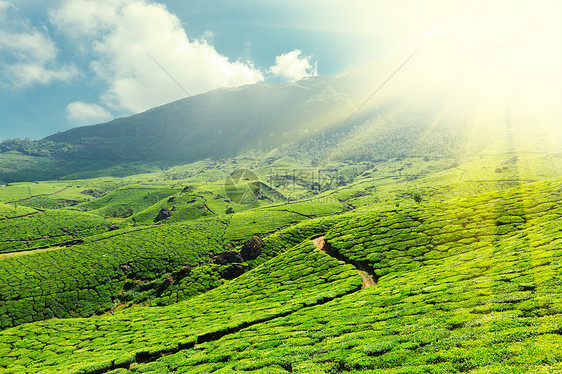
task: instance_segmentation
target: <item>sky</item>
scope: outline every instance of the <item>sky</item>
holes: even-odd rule
[[[284,0],[188,0],[0,0],[0,140],[17,137],[36,139],[77,126],[107,122],[114,118],[134,114],[187,96],[203,93],[213,89],[263,82],[295,81],[319,74],[335,74],[367,61],[373,61],[401,51],[434,35],[445,36],[463,48],[491,60],[527,71],[557,72],[562,63],[562,4],[555,0],[489,0],[485,1],[443,0],[330,0]]]

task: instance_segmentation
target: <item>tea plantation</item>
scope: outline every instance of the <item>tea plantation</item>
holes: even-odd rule
[[[481,232],[462,238],[449,237],[430,241],[432,249],[415,254],[399,244],[412,240],[406,235],[409,231],[420,232],[433,229],[423,227],[423,215],[416,211],[406,216],[394,213],[369,227],[377,231],[396,230],[394,235],[371,234],[366,238],[384,241],[395,248],[386,250],[384,260],[376,251],[369,261],[380,275],[378,285],[313,308],[300,310],[292,315],[264,323],[155,361],[131,368],[131,372],[155,373],[198,372],[301,372],[442,373],[555,373],[562,369],[562,302],[562,283],[560,276],[562,269],[562,231],[559,224],[551,218],[560,218],[560,211],[554,209],[552,192],[559,191],[560,185],[554,184],[531,197],[513,192],[508,194],[481,196],[475,201],[496,205],[500,212],[524,201],[527,205],[523,220],[480,216],[487,205],[472,205],[474,211],[470,218],[483,222],[489,217],[496,228],[516,223],[512,231],[497,230],[488,234]],[[334,242],[333,247],[344,250],[342,235],[337,246],[335,237],[346,233],[344,228],[353,226],[356,221],[333,228],[330,235]],[[445,210],[441,227],[464,220],[454,209]],[[370,252],[367,245],[353,252],[359,257]],[[498,217],[522,217],[518,214]]]
[[[319,215],[337,212],[338,206],[311,204],[305,206],[294,204],[287,206],[251,210],[218,218],[188,221],[184,223],[147,226],[126,226],[121,228],[98,216],[66,210],[44,212],[30,217],[2,221],[4,237],[0,244],[6,254],[0,269],[0,298],[0,328],[51,318],[85,317],[110,311],[117,304],[144,296],[138,292],[149,291],[148,296],[162,296],[158,302],[167,304],[169,299],[176,300],[203,292],[219,285],[217,273],[225,269],[215,267],[217,271],[203,268],[213,254],[223,253],[227,242],[233,247],[256,235],[264,236],[279,229]],[[266,244],[259,257],[250,262],[258,264],[280,252],[275,246],[286,248],[286,243],[297,244],[289,232],[283,243],[267,244],[273,240],[266,239]],[[186,266],[199,267],[186,279],[181,279],[169,290],[163,293],[167,287],[166,277]],[[64,246],[50,251],[31,251],[23,256],[15,256],[18,251],[58,245]],[[296,236],[302,241],[306,228]]]
[[[306,199],[283,201],[263,194],[247,205],[231,201],[219,182],[192,179],[167,181],[168,173],[158,173],[111,179],[15,184],[0,188],[0,346],[0,373],[287,373],[541,373],[562,372],[562,207],[562,179],[533,177],[539,181],[518,181],[516,170],[504,171],[503,180],[477,162],[431,172],[414,158],[372,165],[354,181],[325,191],[303,191],[302,185],[294,188]],[[418,177],[397,170],[420,169]],[[559,168],[543,164],[540,173]],[[366,275],[372,283],[361,282]]]
[[[90,372],[128,364],[160,352],[172,352],[244,327],[292,313],[299,309],[328,301],[359,289],[362,282],[352,266],[342,264],[318,250],[310,242],[304,242],[267,263],[223,286],[192,299],[163,308],[134,308],[108,316],[89,319],[52,320],[39,323],[25,325],[4,331],[0,336],[4,350],[1,364],[9,371],[22,372]]]
[[[383,217],[364,214],[341,221],[329,230],[326,238],[334,250],[368,261],[379,277],[377,285],[311,308],[304,308],[288,316],[265,322],[154,361],[114,372],[170,373],[239,372],[285,373],[346,372],[397,373],[557,373],[562,367],[562,304],[560,300],[562,293],[562,230],[557,220],[562,214],[559,208],[561,183],[555,182],[475,197],[444,207],[428,207],[407,212],[386,212]],[[463,228],[474,231],[459,235]]]
[[[5,204],[0,204],[0,220],[2,221],[19,217],[27,216],[38,212],[34,209],[20,206],[12,206]]]
[[[12,219],[0,220],[0,230],[2,233],[0,240],[0,253],[4,253],[32,249],[57,245],[62,245],[67,242],[78,242],[90,236],[107,232],[109,228],[116,223],[103,219],[98,216],[69,211],[49,210],[42,212],[36,212],[25,217],[12,217]]]

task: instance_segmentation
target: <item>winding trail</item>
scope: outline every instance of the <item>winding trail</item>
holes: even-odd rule
[[[25,215],[17,216],[13,216],[1,218],[0,221],[4,221],[13,219],[24,218],[32,216],[43,212],[41,211],[37,211]]]
[[[55,245],[50,247],[45,247],[29,250],[24,250],[12,252],[4,253],[0,253],[0,260],[3,260],[9,258],[17,257],[21,256],[34,254],[44,252],[61,249],[66,247],[58,246]]]
[[[339,253],[333,251],[330,244],[325,240],[324,235],[313,240],[314,245],[320,250],[324,252],[330,256],[335,258],[346,263],[350,264],[356,267],[357,271],[363,280],[363,289],[372,286],[376,285],[378,278],[371,267],[365,262],[352,260],[346,257]]]
[[[68,186],[60,190],[53,193],[47,194],[42,194],[33,196],[19,200],[15,201],[6,202],[5,204],[10,204],[17,203],[25,201],[28,201],[36,198],[48,196],[51,196],[59,194],[65,191],[69,188],[71,188]]]
[[[140,365],[154,362],[163,357],[193,348],[204,343],[218,340],[228,335],[233,334],[250,327],[272,321],[279,318],[287,317],[305,308],[315,307],[357,292],[359,288],[358,286],[336,295],[328,295],[316,300],[305,302],[302,306],[286,311],[248,321],[241,322],[237,325],[221,330],[213,330],[200,334],[192,334],[192,340],[180,343],[174,346],[153,351],[148,350],[135,353],[131,359],[123,363],[116,363],[115,360],[99,369],[82,371],[85,374],[106,374],[118,369],[124,369],[128,371]],[[331,256],[339,260],[354,266],[363,279],[363,284],[362,289],[376,284],[377,277],[372,269],[366,262],[354,261],[332,250],[330,245],[323,236],[313,240],[316,247]]]

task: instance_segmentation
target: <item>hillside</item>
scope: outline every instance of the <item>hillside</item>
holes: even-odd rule
[[[291,83],[263,83],[228,89],[221,89],[176,101],[129,117],[116,119],[107,123],[76,128],[54,134],[38,141],[9,140],[0,144],[0,181],[11,182],[61,178],[70,179],[104,176],[124,176],[165,169],[171,166],[211,159],[215,161],[243,155],[259,159],[266,157],[273,161],[286,156],[306,159],[351,160],[387,160],[394,157],[419,156],[462,158],[471,157],[497,139],[504,139],[509,116],[528,116],[538,131],[558,121],[556,99],[561,97],[559,88],[552,81],[547,90],[531,77],[521,78],[517,72],[503,71],[468,57],[465,52],[437,37],[411,50],[383,60],[376,60],[335,75],[314,77]]]
[[[0,373],[124,374],[129,373],[550,373],[562,372],[562,226],[562,143],[557,88],[534,89],[530,77],[515,77],[472,60],[438,39],[431,44],[372,66],[368,64],[330,77],[316,77],[292,83],[263,84],[214,91],[100,125],[77,128],[41,140],[2,143],[0,202]],[[411,61],[370,100],[381,84],[410,55]]]
[[[245,371],[256,372],[519,372],[551,372],[560,365],[559,348],[559,240],[562,159],[545,151],[532,150],[534,144],[518,125],[512,134],[517,143],[499,142],[476,155],[471,161],[451,167],[452,159],[401,158],[363,164],[350,162],[332,166],[347,177],[344,183],[324,183],[321,192],[305,181],[323,170],[292,159],[276,162],[276,178],[281,170],[298,172],[302,178],[279,184],[280,179],[267,178],[270,165],[248,161],[264,184],[298,200],[283,202],[254,194],[255,202],[239,204],[229,200],[224,180],[208,181],[216,172],[199,163],[131,177],[16,184],[0,188],[4,209],[1,264],[2,352],[1,366],[6,373],[199,372]],[[172,214],[160,221],[157,217],[164,207]],[[186,179],[169,179],[180,172]]]
[[[16,280],[18,268],[25,272],[19,291],[3,288],[4,318],[15,318],[20,312],[23,324],[0,332],[4,355],[1,364],[7,372],[65,372],[70,373],[133,372],[212,372],[216,371],[285,372],[340,372],[373,370],[377,372],[511,372],[525,365],[525,372],[552,371],[560,364],[559,318],[560,232],[559,227],[562,181],[558,178],[547,181],[528,183],[499,191],[431,202],[424,193],[422,202],[402,203],[403,207],[372,207],[373,194],[351,199],[359,207],[351,212],[322,219],[311,219],[272,235],[264,235],[263,258],[246,273],[229,282],[211,266],[203,263],[208,251],[221,252],[221,240],[232,241],[232,234],[220,235],[225,223],[218,220],[140,228],[92,240],[87,244],[14,258],[19,268],[9,266],[8,258],[2,261],[3,268]],[[209,268],[197,277],[177,278],[171,293],[193,289],[169,306],[134,306],[92,318],[55,319],[29,324],[25,320],[49,318],[64,310],[60,317],[87,316],[96,310],[83,307],[95,305],[105,291],[110,306],[123,282],[151,285],[148,279],[187,265],[192,276],[201,266]],[[47,314],[35,316],[29,313],[38,307],[6,296],[34,289],[32,264],[40,264],[41,290],[48,291],[47,269],[61,269],[64,257],[69,265],[65,271],[68,290],[57,296],[57,288],[43,301],[33,296]],[[367,271],[376,283],[362,290],[358,269]],[[129,252],[125,243],[145,243],[142,255]],[[122,274],[109,283],[102,278],[112,267]],[[324,237],[326,253],[313,246],[312,238]],[[91,280],[99,283],[91,297],[86,295],[92,284],[86,269],[94,269]],[[245,235],[238,229],[233,233],[249,239],[258,227],[253,225]],[[88,285],[75,300],[71,289]],[[264,219],[264,214],[253,215],[256,224]],[[74,312],[71,305],[83,306]]]

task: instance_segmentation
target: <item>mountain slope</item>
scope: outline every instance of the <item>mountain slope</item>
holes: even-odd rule
[[[97,125],[81,127],[55,134],[33,144],[1,144],[0,148],[38,157],[32,160],[21,159],[23,166],[1,170],[0,179],[10,181],[25,179],[20,170],[29,167],[38,178],[60,177],[78,171],[107,169],[122,163],[129,163],[117,173],[132,167],[139,171],[131,162],[159,165],[188,163],[208,158],[231,157],[258,151],[258,158],[273,150],[274,157],[292,156],[308,159],[315,157],[322,159],[385,159],[406,155],[461,157],[471,156],[496,140],[509,138],[510,126],[520,126],[523,118],[528,130],[535,130],[533,137],[546,134],[560,138],[560,129],[552,124],[561,120],[555,104],[561,95],[554,82],[545,82],[475,58],[446,41],[436,38],[421,44],[413,55],[410,50],[382,61],[372,61],[341,74],[313,77],[293,83],[264,83],[229,89],[221,89],[181,100],[128,117]],[[43,175],[39,173],[49,161],[51,174]],[[16,156],[0,152],[0,167],[2,158]]]
[[[129,117],[115,120],[106,124],[77,128],[49,136],[47,140],[81,145],[80,151],[75,157],[100,157],[113,160],[141,160],[145,161],[164,160],[189,162],[210,157],[231,156],[249,149],[272,148],[299,138],[306,128],[317,133],[324,127],[341,120],[353,110],[345,96],[334,91],[324,82],[324,78],[312,78],[303,82],[284,84],[258,84],[235,89],[223,89],[188,98]],[[323,111],[331,122],[323,123],[316,118]]]
[[[294,373],[371,371],[383,373],[464,372],[496,372],[503,367],[511,369],[498,372],[554,370],[562,363],[562,357],[549,351],[560,349],[560,316],[561,232],[557,221],[562,214],[559,208],[561,181],[557,179],[492,193],[399,210],[367,210],[342,216],[326,229],[325,238],[334,253],[345,261],[339,261],[316,249],[311,240],[315,235],[233,281],[195,298],[164,308],[141,307],[91,319],[53,320],[20,326],[0,332],[0,340],[6,348],[2,364],[7,372],[36,372],[101,373],[120,368],[136,372],[223,372],[234,371]],[[361,278],[350,263],[360,262],[375,272],[376,285],[360,290]]]

